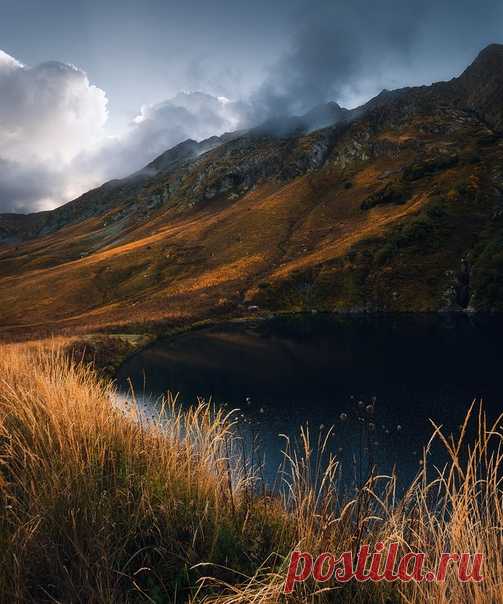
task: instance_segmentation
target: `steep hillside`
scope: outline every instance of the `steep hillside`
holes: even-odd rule
[[[268,310],[435,311],[443,309],[503,310],[503,46],[492,45],[457,79],[431,86],[384,92],[364,106],[349,112],[332,103],[300,118],[292,118],[202,142],[188,141],[170,150],[132,177],[109,183],[56,210],[30,216],[0,215],[0,333],[6,335],[52,331],[138,328],[161,323],[175,326],[201,319],[237,316]]]

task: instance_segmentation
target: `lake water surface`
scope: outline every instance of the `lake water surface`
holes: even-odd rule
[[[503,318],[498,316],[464,315],[403,315],[359,316],[313,315],[217,326],[194,331],[166,340],[161,340],[127,360],[120,370],[119,383],[125,390],[127,378],[131,379],[137,393],[145,392],[153,398],[168,391],[179,393],[182,404],[191,405],[198,397],[209,398],[217,405],[240,409],[239,420],[244,434],[260,441],[265,460],[265,475],[272,476],[280,462],[284,440],[279,434],[297,435],[300,426],[308,424],[314,437],[331,425],[336,426],[329,445],[353,476],[362,471],[361,464],[375,461],[384,472],[396,464],[403,476],[409,477],[417,471],[423,446],[433,432],[430,418],[443,425],[446,432],[456,432],[472,399],[483,399],[489,415],[495,417],[503,408]]]

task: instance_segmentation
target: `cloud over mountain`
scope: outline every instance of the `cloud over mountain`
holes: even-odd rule
[[[125,132],[119,137],[107,137],[105,127],[108,115],[106,92],[91,84],[84,71],[73,66],[57,62],[47,62],[34,67],[27,67],[5,52],[0,51],[0,211],[31,211],[54,206],[70,199],[108,179],[126,175],[140,168],[168,148],[188,138],[201,139],[238,128],[245,120],[246,106],[202,93],[180,93],[171,99],[158,104],[144,106]]]
[[[300,10],[291,32],[289,49],[272,64],[266,77],[253,96],[252,100],[256,113],[261,116],[304,112],[318,104],[332,99],[345,106],[353,106],[364,102],[385,88],[396,88],[408,85],[422,85],[457,75],[483,47],[491,42],[500,41],[503,29],[503,4],[494,0],[484,0],[474,3],[470,0],[423,0],[415,3],[396,0],[354,0],[350,2],[323,0],[314,7]]]
[[[108,139],[101,145],[100,149],[82,153],[75,161],[73,167],[80,173],[95,173],[98,181],[125,176],[141,168],[169,148],[189,138],[199,140],[238,129],[248,124],[249,116],[249,108],[246,104],[198,92],[181,92],[171,99],[152,105],[143,106],[126,131],[121,136]]]

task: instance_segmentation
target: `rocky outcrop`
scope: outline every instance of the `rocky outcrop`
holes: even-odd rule
[[[362,210],[368,210],[379,205],[392,204],[398,205],[406,203],[408,196],[405,187],[400,183],[388,183],[381,189],[377,191],[365,199],[360,206]]]

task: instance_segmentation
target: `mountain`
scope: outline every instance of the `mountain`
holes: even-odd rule
[[[142,329],[150,325],[179,326],[199,320],[244,316],[257,311],[297,311],[301,310],[376,311],[503,310],[503,45],[490,45],[457,79],[426,86],[383,92],[357,110],[342,109],[333,102],[296,118],[276,118],[257,128],[197,142],[189,140],[169,150],[131,177],[108,183],[55,210],[31,215],[0,215],[0,329],[3,334],[108,329]]]

